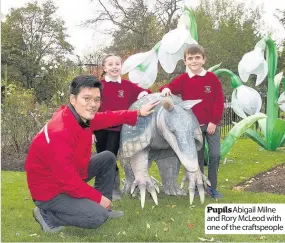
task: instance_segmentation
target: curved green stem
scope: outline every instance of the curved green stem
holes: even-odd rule
[[[223,74],[227,74],[229,77],[231,81],[231,84],[234,89],[242,85],[243,85],[243,84],[239,77],[231,71],[227,69],[217,69],[219,70],[215,70],[214,73],[218,76],[222,75]]]
[[[268,78],[274,79],[276,73],[277,67],[277,57],[278,57],[276,45],[274,41],[270,38],[266,38],[265,40],[267,49],[266,56],[267,61],[268,65]]]
[[[250,116],[245,118],[239,122],[235,124],[233,128],[231,129],[221,145],[221,149],[220,152],[221,158],[224,158],[225,156],[229,151],[237,139],[238,138],[253,124],[258,120],[265,118],[266,118],[266,115],[262,113],[258,113],[254,115],[252,115]],[[261,144],[263,142],[261,138],[260,139]]]
[[[161,43],[161,41],[159,41],[152,49],[157,53],[158,53]]]
[[[184,11],[186,12],[190,19],[190,31],[192,38],[196,40],[198,43],[198,39],[197,24],[195,18],[192,11],[188,8],[185,5],[184,7]]]
[[[274,131],[275,122],[278,117],[278,107],[277,103],[278,97],[278,90],[275,85],[274,82],[274,78],[276,73],[277,65],[277,49],[275,44],[273,40],[269,38],[265,39],[267,51],[266,53],[266,57],[268,65],[268,82],[267,103],[267,113],[266,111],[268,118],[267,117],[266,132],[266,143],[267,149],[271,150],[275,150],[276,148],[274,140],[272,135]]]

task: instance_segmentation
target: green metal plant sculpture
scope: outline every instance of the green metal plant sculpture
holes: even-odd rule
[[[283,72],[276,75],[277,63],[277,52],[275,42],[270,38],[264,38],[256,44],[254,50],[244,55],[238,67],[240,78],[228,69],[220,69],[213,71],[219,76],[222,74],[228,74],[231,80],[231,84],[234,89],[232,96],[232,107],[236,114],[240,116],[243,120],[236,124],[226,137],[221,147],[221,157],[224,157],[231,147],[236,139],[244,133],[254,141],[267,150],[275,150],[285,142],[285,121],[279,118],[278,117],[278,103],[281,109],[284,105],[284,92],[278,99],[280,83],[283,77]],[[257,91],[247,86],[243,85],[242,81],[247,82],[250,75],[253,74],[257,75],[256,82],[256,86],[262,83],[267,75],[268,72],[268,85],[266,111],[266,115],[259,112],[261,108],[261,98]],[[258,120],[261,130],[261,134],[249,127]],[[266,61],[264,58],[265,49],[267,56]]]
[[[243,120],[235,124],[226,137],[221,146],[221,157],[223,158],[229,151],[238,137],[244,133],[265,149],[274,151],[280,146],[285,143],[285,121],[278,118],[278,105],[284,112],[285,108],[285,92],[282,93],[278,99],[280,84],[283,78],[283,87],[285,90],[285,79],[282,72],[276,75],[277,63],[277,50],[274,41],[270,38],[264,38],[256,44],[254,50],[244,55],[238,66],[239,76],[226,69],[219,69],[220,64],[208,69],[218,75],[224,74],[229,75],[233,89],[231,104],[233,109]],[[177,28],[170,31],[163,36],[162,40],[155,45],[150,51],[143,53],[138,53],[131,56],[124,62],[122,69],[122,74],[129,73],[129,80],[135,82],[141,87],[148,88],[156,81],[158,60],[165,72],[169,73],[173,72],[179,60],[183,59],[184,51],[190,43],[198,43],[197,25],[193,13],[185,4],[183,12],[178,21]],[[261,98],[258,92],[254,89],[244,85],[243,82],[247,82],[251,74],[256,74],[256,86],[262,84],[268,73],[268,86],[266,110],[266,114],[260,113],[262,102]],[[261,129],[262,134],[250,128],[257,120]],[[266,50],[266,61],[263,55]]]

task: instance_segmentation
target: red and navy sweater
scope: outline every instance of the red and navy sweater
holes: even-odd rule
[[[102,104],[100,108],[100,112],[109,111],[126,110],[136,101],[138,96],[142,91],[147,91],[145,92],[151,93],[152,92],[148,89],[144,89],[133,83],[127,80],[121,79],[121,83],[115,82],[106,82],[105,80],[101,80],[101,81],[103,85],[102,100]],[[111,130],[120,131],[121,127],[122,126],[120,126],[113,128],[107,130]]]
[[[201,125],[211,122],[217,125],[221,120],[224,108],[224,96],[221,83],[215,74],[211,72],[207,72],[205,76],[200,76],[196,75],[191,78],[189,77],[188,73],[184,73],[172,80],[172,82],[166,85],[162,86],[159,90],[161,91],[165,88],[169,88],[174,95],[180,94],[183,100],[192,100],[201,99],[201,102],[192,107],[192,110]]]

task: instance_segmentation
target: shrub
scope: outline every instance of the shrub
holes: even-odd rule
[[[7,163],[19,163],[23,166],[23,160],[20,158],[27,153],[31,140],[35,135],[43,126],[49,118],[52,111],[44,104],[40,105],[35,102],[35,96],[33,88],[28,90],[13,84],[5,85],[4,101],[1,106],[2,110],[2,114],[1,118],[2,124],[1,143],[2,155],[1,153],[2,161],[2,168],[5,168]],[[18,165],[12,165],[14,166],[18,167]]]

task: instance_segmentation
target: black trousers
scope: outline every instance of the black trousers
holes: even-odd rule
[[[112,152],[116,157],[119,149],[120,137],[120,131],[103,130],[99,130],[95,132],[96,140],[97,140],[96,145],[96,149],[97,153],[99,153],[107,150],[111,152]],[[116,170],[118,170],[118,166],[116,166]]]
[[[110,212],[100,205],[100,204],[86,198],[75,198],[65,194],[60,194],[48,201],[35,201],[36,206],[42,209],[54,226],[72,226],[84,228],[96,228],[103,224],[108,218]],[[99,154],[92,155],[88,169],[88,177],[86,182],[96,177],[94,187],[102,193],[106,197],[111,200],[115,177],[115,161],[116,159],[114,155],[108,151],[106,151]]]

